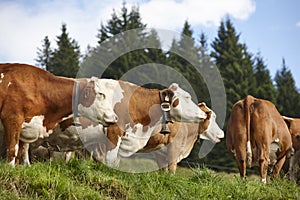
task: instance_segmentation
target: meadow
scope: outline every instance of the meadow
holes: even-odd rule
[[[284,177],[274,180],[268,180],[267,184],[263,186],[258,176],[251,176],[243,180],[236,174],[232,174],[217,172],[211,170],[205,167],[187,168],[179,167],[175,176],[166,172],[158,171],[143,173],[129,173],[109,168],[104,165],[87,160],[72,159],[70,162],[66,163],[58,161],[37,162],[28,167],[20,165],[13,168],[3,161],[0,162],[0,199],[99,199],[103,200],[110,199],[135,199],[140,200],[144,199],[151,200],[155,199],[159,200],[182,199],[190,200],[195,199],[300,199],[300,189],[297,184],[289,181]]]

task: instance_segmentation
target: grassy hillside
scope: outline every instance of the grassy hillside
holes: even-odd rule
[[[34,163],[31,167],[19,166],[12,168],[7,163],[0,162],[0,199],[139,199],[155,199],[159,200],[166,199],[238,199],[300,199],[300,189],[297,185],[282,178],[275,181],[271,181],[266,185],[261,184],[258,177],[251,177],[245,180],[241,180],[237,175],[233,175],[213,172],[205,168],[190,169],[184,168],[179,168],[175,176],[164,172],[153,172],[136,174],[132,173],[121,172],[91,161],[73,159],[68,163],[58,162]]]

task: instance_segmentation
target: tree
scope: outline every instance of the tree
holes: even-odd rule
[[[146,31],[146,26],[142,21],[138,7],[133,6],[129,12],[124,2],[120,14],[118,14],[114,9],[111,18],[105,26],[102,22],[98,35],[98,46],[92,51],[91,56],[87,56],[84,60],[81,66],[83,74],[96,75],[101,77],[119,79],[127,72],[136,67],[149,63],[163,63],[165,59],[165,56],[161,49],[161,45],[155,30]],[[147,74],[141,74],[135,76],[136,80],[140,77],[146,79],[150,79],[151,76],[147,76]],[[159,73],[159,71],[155,70],[150,73]],[[152,68],[153,66],[149,64],[148,66]],[[149,48],[150,45],[153,48]]]
[[[213,52],[212,50],[211,56],[214,58],[215,62],[219,69],[225,85],[228,105],[227,106],[228,114],[229,114],[234,103],[249,94],[254,93],[254,85],[255,81],[254,76],[252,56],[248,51],[246,45],[239,42],[239,36],[236,32],[231,21],[228,18],[226,21],[222,21],[218,31],[218,36],[214,40],[212,44]]]
[[[38,66],[42,67],[43,68],[48,71],[49,71],[50,59],[51,59],[52,51],[50,47],[50,42],[48,36],[46,36],[43,41],[42,49],[38,48],[37,55],[38,53],[38,56],[36,60]]]
[[[79,45],[78,44],[74,39],[70,38],[68,32],[67,34],[67,29],[66,24],[62,24],[62,29],[61,27],[62,32],[60,36],[57,36],[57,43],[58,49],[55,49],[52,55],[50,60],[49,71],[56,75],[68,77],[76,77],[76,75],[79,69],[80,49]]]
[[[173,40],[170,50],[167,54],[167,60],[168,66],[171,66],[182,74],[188,82],[191,85],[197,96],[197,100],[200,102],[204,101],[205,102],[210,103],[209,94],[206,86],[203,79],[203,74],[196,70],[202,66],[201,59],[201,55],[200,48],[193,37],[193,32],[191,26],[187,20],[186,20],[183,27],[179,41]]]
[[[299,113],[300,107],[300,96],[295,85],[295,81],[294,80],[291,72],[286,65],[284,57],[282,60],[282,66],[281,70],[276,72],[275,79],[277,89],[278,93],[276,100],[276,105],[280,113],[283,115],[294,117],[300,117],[300,111]]]
[[[254,72],[255,80],[255,90],[254,95],[255,97],[268,100],[274,103],[276,103],[276,90],[272,82],[272,80],[269,71],[264,63],[263,59],[259,53],[255,58]]]

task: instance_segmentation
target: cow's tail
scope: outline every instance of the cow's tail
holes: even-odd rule
[[[245,117],[246,127],[247,140],[246,147],[246,156],[247,166],[251,167],[252,165],[252,152],[250,139],[250,107],[253,102],[254,102],[254,98],[252,96],[248,95],[245,99],[244,104]]]

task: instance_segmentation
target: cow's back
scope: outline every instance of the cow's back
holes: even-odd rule
[[[50,73],[42,69],[31,66],[24,64],[0,64],[0,109],[5,101],[11,104],[15,103],[25,102],[22,109],[25,111],[34,110],[39,113],[39,107],[34,107],[32,106],[37,105],[42,102],[40,96],[35,94],[41,91],[46,87],[46,83],[50,81],[54,76]],[[13,105],[15,108],[21,105]]]

